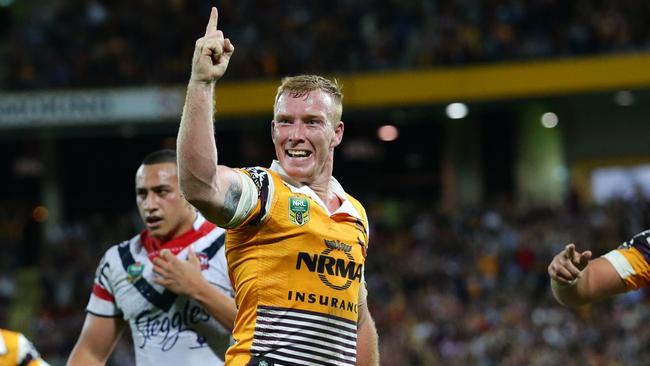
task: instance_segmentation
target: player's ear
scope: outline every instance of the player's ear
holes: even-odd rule
[[[344,129],[344,125],[343,121],[339,121],[333,126],[334,130],[334,132],[330,147],[333,148],[339,145],[342,141]]]
[[[272,120],[271,123],[271,135],[273,143],[277,142],[276,141],[275,134],[276,123],[275,120]]]

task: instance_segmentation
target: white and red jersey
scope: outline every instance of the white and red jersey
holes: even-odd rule
[[[147,230],[129,240],[108,249],[98,267],[89,303],[86,309],[88,313],[102,317],[121,317],[129,323],[134,344],[137,365],[222,365],[225,352],[230,342],[230,332],[223,327],[194,300],[176,294],[153,282],[154,273],[152,260],[163,249],[168,249],[179,258],[186,259],[190,245],[201,261],[203,274],[209,282],[228,295],[235,296],[229,279],[224,251],[225,231],[198,215],[191,230],[171,241],[164,243],[155,250]]]

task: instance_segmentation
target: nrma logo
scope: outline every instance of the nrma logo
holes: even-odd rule
[[[312,254],[303,252],[299,252],[297,258],[296,269],[300,270],[304,267],[312,273],[318,273],[319,278],[324,284],[333,289],[338,290],[344,290],[349,288],[354,280],[360,283],[364,265],[356,263],[350,253],[344,252],[348,260],[340,258],[335,258],[328,255],[335,249],[327,248],[320,254]]]

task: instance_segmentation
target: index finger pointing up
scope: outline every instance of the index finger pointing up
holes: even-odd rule
[[[212,7],[210,16],[206,29],[205,36],[210,35],[216,33],[217,29],[218,17],[218,12],[216,7]]]
[[[574,244],[570,244],[568,245],[567,245],[565,249],[566,249],[565,256],[568,259],[572,260],[574,256],[575,252],[575,246]]]

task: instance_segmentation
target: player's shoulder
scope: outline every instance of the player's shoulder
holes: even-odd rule
[[[138,234],[127,240],[111,245],[105,252],[103,256],[102,261],[112,261],[117,260],[122,257],[124,252],[132,253],[137,252],[142,245],[140,234]]]
[[[361,213],[365,215],[365,209],[360,201],[350,194],[346,192],[347,197],[355,207],[356,209],[357,207],[360,208],[363,212]]]
[[[620,247],[623,248],[628,248],[641,245],[646,246],[650,246],[650,229],[641,232],[635,235],[629,240],[623,243]]]
[[[250,177],[253,182],[259,191],[270,184],[272,179],[271,172],[268,168],[264,168],[259,166],[252,167],[244,167],[239,169]]]

